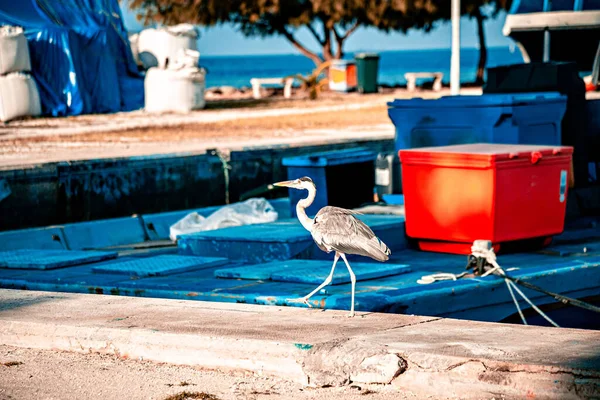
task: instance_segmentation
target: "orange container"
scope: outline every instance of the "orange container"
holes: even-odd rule
[[[407,236],[417,240],[422,250],[460,254],[470,254],[472,242],[479,239],[492,241],[496,251],[500,251],[501,244],[511,242],[537,238],[548,244],[552,236],[563,232],[568,186],[568,179],[573,148],[564,146],[511,145],[503,144],[469,144],[400,150],[399,155],[402,167],[403,192],[405,197],[406,231]]]
[[[357,73],[355,61],[343,60],[334,60],[329,69],[329,86],[330,90],[344,92],[348,92],[356,89],[357,85]]]

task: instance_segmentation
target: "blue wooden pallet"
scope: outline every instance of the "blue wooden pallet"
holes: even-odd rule
[[[18,249],[20,250],[4,251],[0,252],[0,267],[7,268],[48,270],[49,269],[61,268],[106,260],[117,257],[117,253],[113,252],[56,250],[26,249]]]
[[[268,280],[280,282],[292,282],[319,285],[326,278],[332,268],[332,262],[317,260],[308,260],[295,259],[291,260],[229,268],[215,270],[215,277],[222,278],[256,280]],[[412,271],[409,266],[400,264],[380,263],[352,263],[351,267],[355,273],[357,281],[362,281],[400,274]],[[335,285],[344,284],[350,282],[350,276],[343,260],[339,260],[331,284]]]
[[[310,235],[295,218],[264,224],[260,224],[234,227],[186,235],[182,235],[177,242],[181,254],[214,257],[227,257],[231,260],[236,260],[251,263],[263,263],[277,260],[281,261],[296,258],[333,260],[333,253],[325,253],[318,248]],[[400,216],[384,215],[359,215],[358,217],[371,227],[375,233],[393,252],[406,248],[406,243],[404,233],[404,218]],[[349,256],[348,260],[356,260],[356,256]]]
[[[123,274],[133,276],[163,276],[224,265],[229,261],[225,258],[216,258],[189,256],[171,255],[157,255],[159,256],[131,259],[103,264],[92,267],[92,271],[98,273]]]

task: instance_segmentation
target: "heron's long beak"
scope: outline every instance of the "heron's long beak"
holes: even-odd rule
[[[273,183],[273,186],[284,187],[290,187],[292,186],[294,181],[290,180],[286,181],[283,181],[275,183]]]

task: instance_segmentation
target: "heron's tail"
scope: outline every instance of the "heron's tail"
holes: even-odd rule
[[[376,236],[375,236],[367,241],[366,252],[369,254],[364,254],[378,261],[384,262],[388,260],[390,255],[391,255],[391,251],[387,245]]]

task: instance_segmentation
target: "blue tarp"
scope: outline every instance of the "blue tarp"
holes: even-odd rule
[[[0,0],[0,25],[15,25],[23,27],[28,41],[32,65],[32,73],[38,85],[44,115],[58,116],[129,111],[143,107],[144,99],[143,79],[134,61],[118,0]]]

